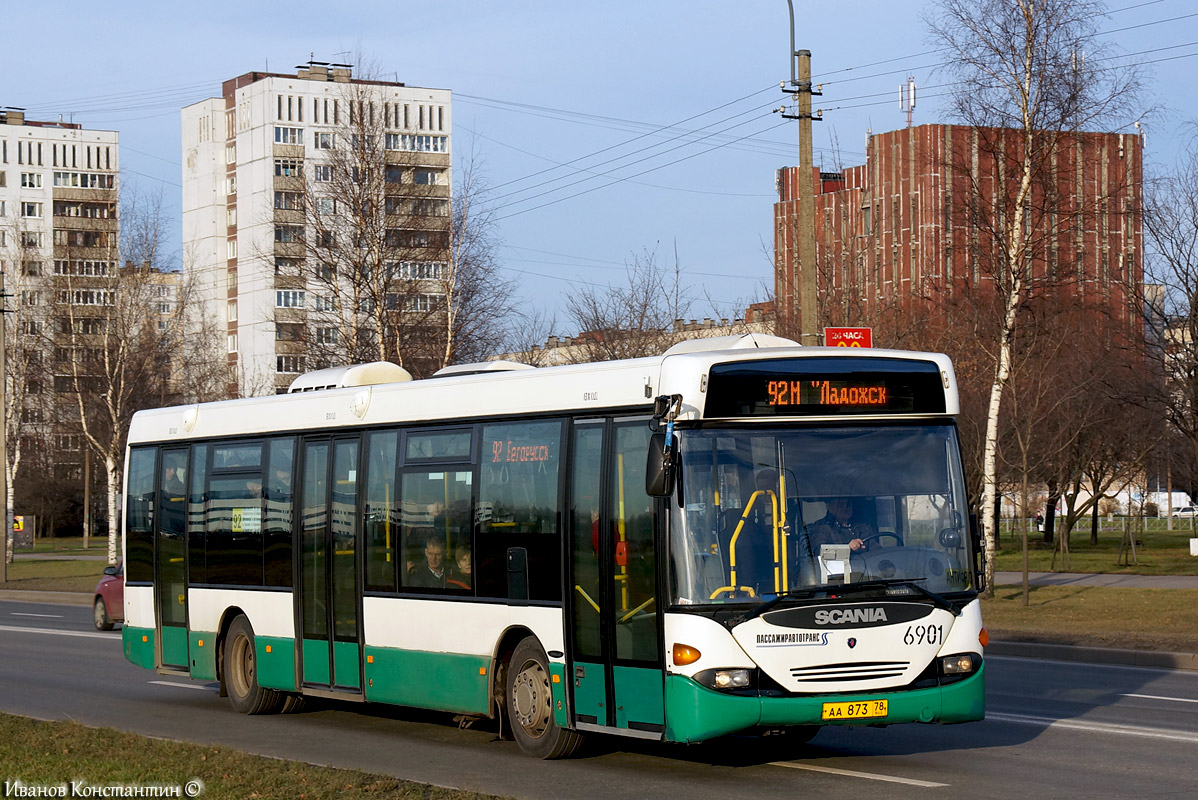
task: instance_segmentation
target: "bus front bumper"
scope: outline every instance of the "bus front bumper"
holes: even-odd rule
[[[884,725],[912,722],[948,724],[982,720],[985,712],[985,662],[977,672],[963,680],[943,686],[921,689],[797,697],[771,697],[730,695],[709,689],[686,677],[675,675],[667,675],[665,702],[668,740],[678,742],[696,742],[753,728],[822,725]],[[824,701],[851,702],[884,699],[888,700],[888,716],[861,720],[827,721],[821,718]]]

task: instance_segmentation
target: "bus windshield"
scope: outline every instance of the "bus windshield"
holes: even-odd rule
[[[944,593],[971,591],[974,586],[965,492],[955,428],[948,424],[886,425],[829,427],[704,429],[681,432],[680,506],[674,505],[670,547],[672,600],[677,604],[739,603],[868,581],[915,584],[911,590]]]

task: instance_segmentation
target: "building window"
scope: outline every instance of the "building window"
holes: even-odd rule
[[[226,164],[232,164],[236,162],[236,143],[230,143],[226,145]]]
[[[292,145],[303,145],[303,129],[290,127],[274,127],[274,141],[277,144]]]
[[[283,177],[299,177],[302,173],[302,160],[293,158],[276,158],[274,161],[275,175]]]
[[[57,259],[54,263],[54,271],[56,275],[67,276],[105,276],[109,274],[110,262],[104,261],[80,260],[70,261]]]
[[[36,307],[40,305],[40,292],[27,290],[20,293],[20,298],[22,306],[29,307]]]
[[[237,321],[237,300],[229,300],[227,306],[227,320],[231,322]]]
[[[236,259],[238,255],[237,239],[227,239],[227,259]]]
[[[276,290],[276,308],[305,308],[306,292],[302,290]]]
[[[43,214],[42,210],[43,204],[39,202],[22,202],[21,205],[22,211],[21,216],[27,218],[42,218]]]
[[[315,340],[317,344],[335,344],[338,340],[338,329],[331,327],[321,327],[315,329]]]
[[[336,214],[336,202],[335,198],[321,197],[315,199],[315,209],[317,214],[323,215]]]
[[[297,374],[302,373],[303,367],[304,357],[300,355],[278,355],[276,358],[276,369],[277,373],[286,374]]]
[[[72,172],[54,172],[53,183],[54,187],[74,188],[111,189],[115,188],[115,175],[107,174]]]
[[[19,238],[20,246],[28,248],[39,248],[43,246],[43,233],[34,231],[21,231]]]
[[[297,243],[303,241],[303,230],[302,226],[281,224],[275,226],[275,241],[279,243]]]
[[[238,336],[236,333],[228,334],[227,341],[227,353],[234,353],[238,352]]]
[[[402,167],[389,165],[385,169],[385,182],[393,184],[401,184],[402,182],[404,169]]]
[[[23,172],[21,175],[21,188],[42,188],[42,173],[27,173]]]
[[[302,208],[302,198],[299,192],[276,191],[274,194],[274,208],[282,210],[298,210]]]
[[[330,312],[336,310],[336,303],[334,299],[329,297],[325,297],[317,295],[314,298],[313,306],[315,311],[320,312]]]
[[[303,341],[303,325],[295,323],[276,323],[276,340],[281,341]]]
[[[313,180],[316,182],[328,182],[332,181],[332,177],[333,167],[330,165],[313,165]]]
[[[314,132],[314,147],[317,149],[330,150],[334,148],[335,144],[335,134],[328,132]]]
[[[449,202],[446,200],[432,199],[418,199],[413,201],[412,206],[412,214],[419,216],[437,216],[444,217],[449,215]]]
[[[226,223],[227,227],[235,227],[237,223],[237,210],[236,206],[228,206],[226,210]]]
[[[414,183],[418,185],[443,185],[443,172],[439,170],[421,169],[414,170]]]
[[[168,314],[172,313],[172,304],[168,302],[161,302],[157,304],[159,314]]]
[[[226,195],[232,195],[237,193],[237,181],[235,175],[226,176]]]
[[[24,276],[31,277],[40,277],[42,274],[42,266],[41,262],[33,261],[25,261],[22,266],[22,272]]]
[[[442,278],[446,264],[437,262],[400,262],[396,271],[397,276],[406,280],[438,280]]]
[[[76,306],[105,306],[112,305],[114,294],[112,290],[96,289],[76,289],[72,290],[60,290],[58,294],[58,303],[63,304],[68,304]]]
[[[395,134],[385,134],[385,149],[395,151],[421,152],[448,153],[448,137],[431,135]]]
[[[275,259],[275,274],[288,277],[299,277],[301,269],[301,262],[295,259],[279,257]]]

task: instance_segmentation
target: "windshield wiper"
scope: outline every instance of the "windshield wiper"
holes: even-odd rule
[[[962,612],[953,603],[942,596],[923,587],[919,582],[927,579],[922,577],[920,578],[902,578],[878,579],[841,584],[830,590],[843,592],[849,590],[895,586],[904,586],[929,599],[938,607],[948,611],[958,617]]]
[[[769,600],[765,601],[748,611],[739,618],[738,622],[746,621],[757,617],[771,610],[781,604],[784,600],[795,597],[809,597],[816,591],[823,591],[822,587],[818,588],[806,587],[801,589],[797,589],[779,593],[774,597]]]

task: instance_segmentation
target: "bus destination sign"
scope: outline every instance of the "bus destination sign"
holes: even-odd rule
[[[715,418],[779,416],[836,416],[886,413],[941,414],[946,413],[945,394],[938,366],[932,361],[895,358],[812,357],[721,364],[713,365],[709,374],[705,416]]]

